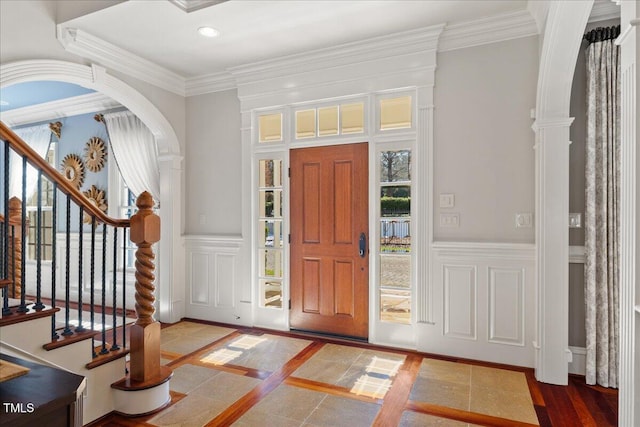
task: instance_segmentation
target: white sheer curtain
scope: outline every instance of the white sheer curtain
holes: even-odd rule
[[[585,303],[587,351],[586,356],[586,384],[597,384],[607,387],[617,387],[618,379],[620,252],[620,120],[619,47],[614,45],[615,34],[610,34],[607,40],[596,32],[593,36],[598,38],[587,47],[587,127],[585,181]],[[602,29],[607,35],[611,29]]]
[[[51,140],[51,131],[48,124],[41,125],[18,129],[13,129],[14,133],[24,141],[41,157],[45,158],[48,151]],[[9,193],[10,197],[17,197],[22,200],[22,185],[23,163],[22,158],[11,150],[9,159],[10,165],[10,186]],[[26,197],[28,200],[36,189],[38,174],[35,168],[27,163],[26,182]]]
[[[160,194],[160,181],[157,146],[155,138],[151,132],[135,115],[128,111],[104,114],[104,120],[109,136],[112,153],[125,183],[136,197],[144,191],[151,193],[155,200],[159,200]]]

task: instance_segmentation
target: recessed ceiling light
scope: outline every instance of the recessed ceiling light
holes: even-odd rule
[[[218,36],[219,35],[219,31],[211,27],[205,26],[198,28],[198,30],[197,30],[199,34],[205,37],[213,38]]]

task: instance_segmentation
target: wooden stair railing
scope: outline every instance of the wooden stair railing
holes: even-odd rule
[[[92,338],[92,353],[88,368],[98,366],[100,359],[113,360],[115,354],[125,355],[130,352],[130,374],[123,379],[128,383],[148,382],[160,379],[164,382],[171,372],[160,367],[160,326],[154,318],[154,255],[151,245],[160,239],[160,219],[153,211],[153,198],[146,191],[138,197],[137,204],[139,211],[129,219],[118,219],[109,217],[95,205],[69,181],[4,124],[0,121],[0,135],[3,163],[0,192],[3,196],[0,206],[0,247],[3,263],[0,267],[0,285],[3,297],[3,313],[0,324],[16,323],[16,318],[49,310],[42,302],[41,289],[44,281],[41,275],[42,256],[41,249],[42,204],[40,187],[43,177],[53,185],[51,246],[51,305],[53,309],[51,333],[52,341],[43,347],[57,348],[63,340],[76,341],[81,335]],[[35,240],[36,286],[35,304],[29,309],[26,299],[25,252],[28,225],[25,188],[27,162],[38,172],[37,208],[35,219]],[[130,349],[126,351],[126,268],[124,268],[127,251],[126,238],[129,229],[130,240],[137,245],[135,268],[135,308],[137,319],[130,332]],[[9,181],[17,178],[10,176],[9,157],[22,161],[22,200],[16,198],[9,200]],[[78,222],[77,265],[77,295],[72,298],[71,252],[70,237],[72,216]],[[89,269],[84,265],[83,256],[84,226],[91,228]],[[59,228],[65,231],[64,253],[58,261],[56,237],[58,233],[58,216],[65,219]],[[56,268],[59,264],[63,281],[64,297],[56,298]],[[64,328],[57,328],[55,313],[57,301],[62,301],[64,316]],[[106,261],[108,235],[111,240],[113,261],[109,266]],[[8,296],[21,299],[17,309],[9,309]],[[75,325],[70,321],[71,306],[77,306],[78,319]],[[109,309],[112,314],[112,330],[108,338],[106,314]],[[83,278],[89,278],[89,304],[86,300]],[[83,321],[82,312],[88,305],[90,321]],[[115,324],[118,310],[122,312],[122,326]],[[67,207],[58,215],[58,199]],[[101,262],[100,277],[96,277],[96,264]],[[118,300],[117,289],[121,285],[121,308]],[[101,245],[101,258],[95,254],[97,245]],[[78,208],[77,216],[72,214],[72,204]],[[96,232],[100,228],[102,235],[96,243]],[[85,213],[90,218],[88,227],[84,222]],[[112,291],[109,297],[106,292],[108,285]],[[99,327],[95,315],[101,315]],[[118,344],[118,329],[122,334]],[[122,243],[120,252],[118,244],[119,238]],[[111,270],[109,279],[106,270]],[[20,255],[15,254],[20,248]]]

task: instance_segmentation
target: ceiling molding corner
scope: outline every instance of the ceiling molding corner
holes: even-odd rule
[[[65,49],[69,52],[151,84],[179,95],[185,96],[185,78],[176,73],[148,60],[79,29],[58,26],[58,39]]]
[[[438,49],[440,51],[448,51],[525,37],[536,35],[538,34],[538,26],[535,20],[529,11],[525,10],[508,13],[480,19],[455,23],[447,26],[443,32]]]
[[[90,113],[101,112],[112,109],[122,107],[120,103],[101,93],[96,92],[68,98],[10,110],[0,113],[0,119],[11,127],[31,123],[41,122]]]
[[[167,0],[171,3],[180,9],[187,13],[190,13],[201,9],[219,4],[229,0]]]
[[[236,79],[230,72],[218,72],[214,73],[190,78],[186,80],[186,97],[192,96],[235,89],[237,88]]]

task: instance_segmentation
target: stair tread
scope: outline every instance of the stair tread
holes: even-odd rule
[[[25,313],[18,312],[18,307],[14,307],[10,309],[11,313],[4,315],[0,319],[0,327],[24,322],[40,318],[53,316],[52,315],[60,310],[58,308],[54,308],[49,306],[45,306],[42,310],[35,310],[31,307],[29,307],[29,311]]]
[[[44,349],[49,351],[58,348],[62,347],[82,341],[89,339],[102,333],[100,332],[102,331],[88,329],[79,332],[75,331],[72,335],[65,336],[61,335],[56,339],[42,346]]]

